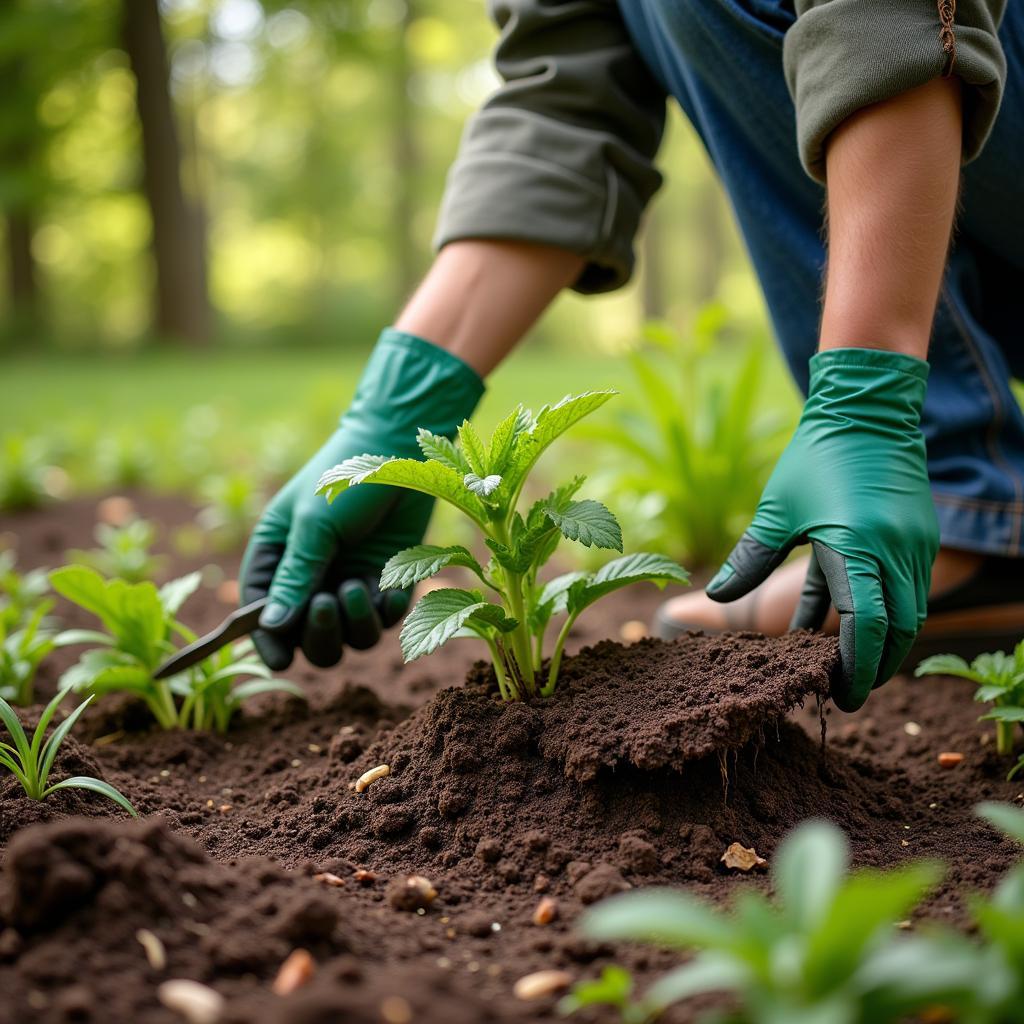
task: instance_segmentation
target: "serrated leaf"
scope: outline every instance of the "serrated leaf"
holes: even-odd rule
[[[488,447],[487,458],[487,463],[490,473],[501,474],[504,470],[508,459],[511,454],[516,436],[518,432],[517,427],[520,421],[521,406],[518,406],[512,413],[499,423],[492,434]]]
[[[427,494],[452,504],[483,527],[487,521],[487,511],[481,500],[465,488],[461,474],[438,462],[423,462],[412,459],[382,459],[378,457],[362,456],[347,461],[324,474],[317,487],[317,493],[326,495],[331,500],[351,485],[359,483],[397,486]]]
[[[455,636],[469,621],[473,616],[488,615],[485,609],[492,608],[501,613],[499,608],[483,600],[481,593],[457,589],[443,589],[430,592],[422,597],[406,618],[399,637],[405,661],[410,662],[437,649]]]
[[[450,439],[441,435],[434,434],[424,428],[420,428],[417,437],[417,442],[425,457],[438,462],[460,473],[464,474],[471,471],[471,467],[463,454]]]
[[[484,498],[489,496],[498,488],[502,481],[502,477],[498,475],[490,475],[483,478],[472,472],[466,474],[463,478],[463,482],[467,489],[480,497]]]
[[[622,550],[622,534],[618,521],[608,508],[600,502],[590,499],[578,501],[570,501],[560,509],[551,505],[544,509],[545,514],[559,529],[566,538],[584,545],[607,549]]]
[[[487,449],[472,423],[465,419],[458,429],[458,437],[462,452],[470,467],[471,471],[481,477],[487,476],[490,470],[489,466]]]
[[[381,590],[393,588],[404,589],[432,576],[444,568],[452,565],[468,568],[481,577],[483,570],[469,550],[459,545],[444,547],[434,545],[420,544],[397,553],[385,564],[380,581]]]
[[[670,582],[684,584],[689,583],[689,574],[679,565],[665,556],[640,552],[612,560],[587,579],[578,581],[571,586],[568,593],[567,608],[575,615],[605,595],[635,582],[648,581],[660,587]]]
[[[160,589],[159,594],[161,602],[169,615],[176,615],[184,603],[200,586],[202,574],[197,571],[175,580],[169,582]]]

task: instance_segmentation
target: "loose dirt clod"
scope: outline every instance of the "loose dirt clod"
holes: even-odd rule
[[[756,868],[761,868],[767,865],[767,860],[759,856],[753,848],[747,848],[736,842],[732,842],[720,858],[722,864],[728,869],[748,872]]]
[[[138,929],[135,934],[136,939],[142,946],[150,966],[155,970],[162,971],[166,966],[166,950],[160,939],[151,931],[147,929]]]
[[[168,1008],[180,1014],[191,1024],[215,1024],[219,1020],[224,1008],[225,1000],[220,994],[211,988],[196,981],[185,979],[175,979],[164,982],[158,987],[157,996],[161,1003]]]
[[[941,752],[938,756],[937,760],[939,765],[944,768],[952,768],[958,766],[964,759],[963,753],[957,752]]]
[[[525,1001],[529,1001],[552,995],[567,988],[572,984],[573,976],[565,971],[552,969],[539,971],[523,977],[516,982],[513,988],[513,993],[516,998]]]
[[[429,880],[419,875],[410,875],[403,878],[396,878],[388,885],[387,896],[388,900],[393,909],[408,912],[414,912],[427,909],[438,895],[437,891]]]
[[[316,972],[316,964],[310,953],[306,949],[298,948],[292,951],[282,964],[272,985],[272,990],[276,995],[285,996],[294,992],[309,982]]]
[[[356,781],[354,787],[356,793],[361,793],[372,783],[382,778],[387,777],[390,773],[390,767],[386,764],[381,764],[362,774]]]
[[[549,924],[557,918],[559,910],[558,901],[549,895],[540,900],[535,909],[533,915],[533,924],[540,926],[544,926]]]

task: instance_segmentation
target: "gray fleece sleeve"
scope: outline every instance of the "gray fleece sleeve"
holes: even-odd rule
[[[456,161],[449,174],[435,238],[438,247],[459,239],[481,238],[526,241],[562,247],[585,257],[587,264],[574,288],[583,293],[616,289],[630,278],[634,265],[633,242],[643,210],[662,180],[653,163],[664,128],[665,94],[636,53],[614,0],[489,0],[489,9],[501,32],[495,63],[504,83],[467,125]]]
[[[964,124],[963,151],[965,163],[979,154],[997,116],[1006,75],[1006,62],[997,33],[1007,0],[796,0],[797,20],[784,40],[784,63],[787,82],[796,106],[798,142],[802,163],[812,178],[825,182],[824,151],[828,135],[855,111],[907,91],[942,75],[956,75],[962,80],[964,91]]]

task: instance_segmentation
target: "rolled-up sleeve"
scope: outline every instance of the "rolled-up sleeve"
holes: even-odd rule
[[[562,247],[586,258],[586,266],[574,287],[579,292],[606,292],[628,281],[634,266],[633,242],[643,210],[662,180],[653,162],[662,137],[666,96],[635,51],[614,0],[489,0],[489,10],[501,30],[495,63],[504,83],[468,123],[457,158],[449,174],[434,241],[438,247],[459,239],[482,238],[526,241]]]
[[[824,152],[829,133],[856,111],[944,75],[959,76],[964,86],[963,154],[965,163],[979,154],[995,120],[1005,83],[1006,63],[997,32],[1007,0],[796,0],[797,20],[784,39],[784,60],[787,82],[796,106],[799,151],[806,171],[818,181],[825,181]]]

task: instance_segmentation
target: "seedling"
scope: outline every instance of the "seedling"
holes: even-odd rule
[[[2,618],[0,618],[0,698],[24,706],[32,704],[35,678],[41,661],[55,648],[55,635],[46,625],[46,616],[52,606],[52,602],[45,601],[38,605],[28,622],[20,629],[8,634]]]
[[[130,584],[122,580],[105,580],[93,569],[75,565],[59,569],[50,574],[54,590],[99,618],[105,630],[68,630],[55,638],[58,645],[94,644],[60,679],[61,687],[95,695],[116,692],[130,693],[144,702],[162,728],[226,729],[242,701],[256,694],[277,691],[303,697],[301,689],[286,680],[274,679],[245,642],[222,650],[194,667],[165,680],[153,680],[153,672],[175,648],[174,636],[191,643],[197,636],[176,619],[179,609],[200,584],[200,573],[194,573],[158,588],[149,582]]]
[[[774,902],[755,890],[741,890],[731,910],[723,910],[682,891],[650,889],[616,896],[588,912],[580,923],[585,936],[602,941],[641,941],[696,952],[692,959],[655,982],[639,999],[632,996],[628,977],[618,971],[577,987],[560,1005],[566,1013],[597,1002],[617,1006],[627,1024],[654,1019],[673,1003],[707,993],[729,993],[740,1006],[740,1020],[754,1023],[840,1021],[846,1024],[882,1024],[904,1019],[969,984],[970,971],[936,972],[929,958],[931,951],[900,940],[894,928],[937,881],[941,870],[932,863],[919,863],[889,871],[863,870],[848,876],[848,848],[838,829],[820,821],[802,825],[783,843],[773,858]]]
[[[0,627],[8,635],[25,625],[32,617],[39,606],[46,601],[46,596],[50,590],[46,569],[36,569],[21,575],[15,568],[16,560],[13,551],[0,551]]]
[[[131,803],[116,789],[107,782],[87,776],[77,776],[51,783],[49,777],[61,745],[92,698],[88,698],[57,725],[44,743],[45,732],[68,691],[62,689],[45,708],[30,741],[16,714],[7,702],[0,698],[0,719],[13,741],[13,745],[0,741],[0,763],[16,777],[28,798],[39,802],[59,790],[78,789],[96,792],[108,798],[137,818],[137,813]]]
[[[939,655],[928,658],[917,667],[914,676],[937,675],[950,675],[970,680],[978,685],[975,701],[993,704],[992,709],[978,720],[993,720],[996,724],[996,747],[999,754],[1008,755],[1013,752],[1015,735],[1020,724],[1024,722],[1024,640],[1022,640],[1011,655],[1001,652],[981,654],[970,665],[962,658],[955,655]],[[1024,756],[1010,772],[1010,778],[1024,768]]]
[[[331,502],[351,486],[374,483],[421,491],[451,504],[479,529],[492,556],[485,568],[465,546],[418,545],[394,555],[385,566],[379,584],[384,589],[409,587],[452,565],[468,569],[499,601],[488,601],[481,589],[438,589],[423,596],[408,616],[399,637],[406,662],[432,652],[454,637],[481,637],[489,647],[501,695],[507,700],[554,693],[567,637],[579,614],[601,597],[636,581],[651,581],[658,585],[689,582],[687,572],[668,558],[640,552],[612,560],[595,573],[571,572],[542,584],[537,577],[563,537],[586,546],[623,551],[619,523],[606,506],[592,499],[573,500],[585,480],[580,475],[531,505],[525,514],[517,510],[526,482],[540,455],[563,433],[613,396],[613,390],[568,396],[554,406],[546,406],[535,416],[520,406],[500,423],[486,444],[468,420],[458,429],[458,444],[421,428],[417,440],[426,461],[367,454],[352,458],[324,474],[316,490]],[[541,683],[545,633],[554,615],[568,614],[555,642],[545,682]]]
[[[243,544],[257,518],[264,503],[263,495],[252,478],[241,472],[209,478],[203,485],[202,492],[207,504],[197,513],[197,521],[203,529],[214,536],[220,549],[230,550]]]
[[[55,484],[57,477],[49,463],[44,445],[39,439],[14,434],[4,437],[0,443],[0,509],[15,510],[36,508],[57,495]]]
[[[94,535],[99,547],[90,551],[73,550],[67,553],[72,561],[90,566],[104,575],[119,578],[133,584],[149,579],[159,571],[162,565],[162,559],[152,555],[151,550],[156,538],[156,529],[148,520],[137,519],[120,526],[99,522],[95,528]]]

